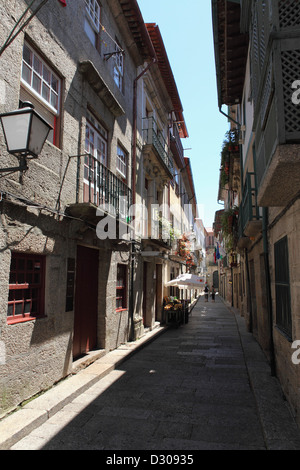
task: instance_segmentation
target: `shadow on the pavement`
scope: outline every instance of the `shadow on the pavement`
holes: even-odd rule
[[[45,445],[41,443],[40,450],[171,450],[265,448],[253,397],[249,384],[234,318],[217,295],[216,303],[204,302],[203,296],[199,299],[190,316],[187,324],[175,329],[170,329],[145,347],[51,418],[40,428],[33,433],[36,438],[49,439]]]

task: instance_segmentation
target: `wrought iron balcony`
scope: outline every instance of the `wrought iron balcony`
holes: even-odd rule
[[[175,125],[174,123],[172,131],[170,133],[170,147],[174,157],[178,166],[184,166],[184,152],[183,147],[176,123]]]
[[[95,214],[95,208],[100,208],[105,213],[110,214],[127,223],[128,219],[129,208],[132,203],[132,191],[127,185],[91,154],[87,154],[79,158],[79,162],[83,160],[83,176],[82,173],[82,165],[78,164],[77,177],[76,203],[69,206],[69,210],[77,216],[82,216],[90,217]]]
[[[143,130],[142,128],[144,144],[144,151],[149,151],[149,154],[155,154],[157,158],[157,162],[159,163],[161,168],[164,172],[168,178],[173,179],[173,162],[171,157],[171,153],[167,143],[162,134],[154,118],[150,117],[151,118],[143,118]]]
[[[246,177],[245,183],[243,191],[242,201],[240,205],[239,216],[239,234],[241,238],[244,234],[248,237],[253,237],[257,235],[262,228],[262,217],[260,213],[260,209],[257,202],[257,192],[256,177],[255,173],[247,172]]]

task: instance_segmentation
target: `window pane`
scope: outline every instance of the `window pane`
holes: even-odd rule
[[[57,94],[59,90],[59,83],[56,77],[55,78],[53,74],[52,73],[52,77],[51,86],[52,88]]]
[[[34,90],[38,92],[39,94],[41,91],[41,79],[35,74],[34,73],[33,78],[32,85]]]
[[[21,289],[17,289],[15,292],[15,300],[22,300],[23,298],[23,290]]]
[[[51,97],[50,104],[56,109],[58,109],[58,97],[52,90],[51,93]]]
[[[50,83],[51,74],[50,70],[44,65],[43,66],[43,77],[44,81],[50,85],[51,81]]]
[[[14,312],[14,304],[9,304],[8,307],[7,312],[7,316],[12,316]]]
[[[31,260],[27,260],[27,270],[32,270],[33,268],[33,261]]]
[[[25,269],[25,260],[23,259],[18,259],[18,263],[17,267],[20,272],[21,270],[24,271]]]
[[[85,19],[84,28],[85,32],[90,40],[94,47],[96,46],[96,34],[92,27],[87,19]]]
[[[23,51],[23,59],[28,63],[26,64],[32,65],[32,53],[31,51],[26,44],[24,44]]]
[[[23,303],[19,303],[15,304],[15,315],[22,315],[23,311]]]
[[[49,101],[50,92],[50,88],[44,83],[42,89],[42,94],[43,98],[47,101]]]
[[[43,297],[42,286],[43,277],[41,276],[44,274],[43,263],[44,258],[32,255],[12,254],[12,259],[11,266],[15,268],[15,272],[11,270],[10,279],[16,281],[10,286],[9,295],[9,300],[7,314],[10,317],[9,322],[13,321],[14,316],[23,317],[21,316],[32,314],[34,308],[34,316],[41,315],[44,313],[41,298]],[[14,284],[18,287],[26,282],[25,288],[15,288]],[[16,318],[17,321],[21,319]],[[36,286],[33,289],[32,286]]]
[[[26,301],[24,305],[24,314],[28,313],[26,314],[30,313],[31,307],[31,301]]]
[[[23,62],[22,73],[22,78],[29,84],[31,84],[31,69],[24,63]]]
[[[40,75],[42,75],[42,63],[36,55],[34,55],[33,65],[33,69]]]

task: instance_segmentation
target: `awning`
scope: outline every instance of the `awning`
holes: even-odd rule
[[[194,274],[191,274],[188,273],[180,275],[178,277],[172,280],[165,283],[165,286],[170,287],[177,287],[183,289],[193,289],[198,288],[198,289],[205,285],[205,283],[204,278],[202,278]]]

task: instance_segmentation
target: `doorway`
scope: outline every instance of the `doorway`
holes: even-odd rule
[[[94,249],[78,246],[77,251],[76,282],[75,301],[74,324],[73,353],[73,358],[76,358],[89,352],[97,347],[97,326],[98,304],[98,276],[99,252]]]
[[[147,307],[147,281],[148,267],[147,262],[144,262],[143,265],[143,323],[144,327],[146,325]]]

